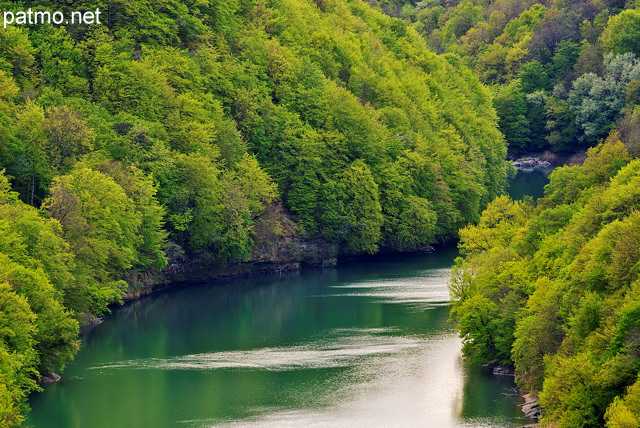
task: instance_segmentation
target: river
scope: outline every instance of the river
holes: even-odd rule
[[[535,169],[531,171],[525,170],[518,170],[515,176],[511,181],[508,191],[511,198],[518,200],[522,199],[526,196],[530,196],[534,198],[541,198],[544,194],[544,187],[549,181],[549,176],[554,168],[539,169]]]
[[[44,428],[283,427],[512,427],[526,423],[518,406],[523,400],[513,393],[513,378],[493,376],[487,369],[468,365],[460,356],[461,344],[449,319],[447,280],[457,249],[449,245],[432,254],[413,255],[277,275],[268,275],[166,290],[116,309],[86,335],[81,351],[65,370],[63,380],[31,396],[27,427]]]

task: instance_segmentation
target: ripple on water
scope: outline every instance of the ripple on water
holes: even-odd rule
[[[421,341],[417,338],[387,335],[391,329],[340,329],[332,333],[333,338],[328,340],[320,340],[295,346],[283,347],[272,347],[251,350],[205,353],[163,358],[152,358],[128,360],[90,368],[91,370],[128,369],[189,370],[208,370],[242,368],[276,371],[296,370],[310,368],[324,368],[347,367],[362,359],[370,356],[396,354],[420,346]]]
[[[460,343],[443,307],[448,300],[447,281],[450,269],[438,268],[446,262],[429,271],[404,263],[391,269],[369,265],[334,271],[332,275],[304,275],[286,278],[283,284],[267,283],[243,288],[234,283],[228,287],[199,293],[197,288],[186,293],[177,292],[150,299],[146,304],[134,305],[103,326],[75,362],[74,372],[68,371],[67,383],[55,386],[32,400],[39,412],[29,417],[28,425],[40,427],[72,428],[126,426],[152,426],[158,428],[261,427],[362,427],[370,428],[427,426],[441,428],[514,426],[492,416],[493,396],[500,398],[499,386],[486,386],[483,400],[468,392],[465,381],[466,372],[460,361]],[[476,401],[483,411],[474,410]]]
[[[434,269],[423,275],[409,279],[405,278],[390,278],[382,280],[366,281],[334,285],[329,288],[346,291],[340,294],[320,296],[323,297],[369,297],[374,298],[376,302],[411,304],[426,303],[440,305],[446,304],[450,299],[447,283],[450,276],[450,269]]]
[[[444,335],[423,341],[420,346],[409,350],[411,358],[399,353],[372,360],[357,367],[351,377],[359,377],[357,382],[347,381],[334,393],[339,398],[329,405],[320,407],[299,409],[283,409],[279,408],[265,409],[253,417],[240,420],[183,420],[180,425],[191,428],[228,427],[291,428],[295,427],[374,428],[392,427],[397,428],[424,427],[453,428],[472,426],[458,418],[455,411],[461,398],[462,380],[451,375],[459,369],[460,361],[459,354],[460,342],[455,336]],[[495,428],[496,424],[487,426]]]

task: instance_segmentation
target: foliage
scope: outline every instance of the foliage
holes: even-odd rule
[[[620,14],[610,18],[606,29],[602,35],[603,43],[607,50],[616,54],[633,53],[637,56],[640,55],[640,11],[636,9],[623,10]]]
[[[525,390],[538,393],[545,413],[543,423],[554,423],[561,427],[636,426],[638,419],[637,381],[640,370],[640,296],[639,292],[640,240],[637,189],[640,178],[640,162],[631,158],[616,132],[612,132],[605,142],[589,150],[584,165],[558,168],[553,172],[544,196],[535,207],[503,197],[496,199],[484,212],[479,223],[461,230],[460,250],[467,256],[457,261],[450,287],[454,300],[452,314],[457,321],[465,354],[474,361],[507,363],[515,366],[517,383]]]
[[[585,74],[573,82],[573,87],[568,98],[569,107],[574,115],[576,123],[582,130],[584,139],[593,141],[609,132],[614,120],[625,105],[625,95],[630,82],[640,77],[640,64],[632,53],[617,56],[607,55],[604,66],[605,70],[602,77],[591,73]]]
[[[484,82],[493,85],[500,128],[509,143],[509,152],[514,155],[542,151],[549,149],[561,154],[575,153],[595,144],[613,128],[619,127],[620,112],[625,105],[625,91],[634,91],[630,79],[610,70],[613,62],[631,63],[640,54],[639,13],[633,2],[585,0],[570,2],[560,0],[528,1],[502,0],[469,0],[461,2],[401,2],[404,6],[399,14],[422,34],[435,51],[456,53]],[[537,105],[524,108],[523,97],[541,90],[545,98],[537,97]],[[636,98],[627,98],[628,109],[638,105]]]
[[[511,84],[500,87],[494,98],[494,102],[498,116],[500,117],[499,123],[500,129],[509,143],[512,150],[519,152],[527,150],[530,146],[530,133],[531,135],[530,123],[527,117],[527,100],[520,81],[515,79]]]
[[[62,292],[72,285],[74,278],[71,272],[74,267],[74,256],[68,243],[63,239],[60,225],[56,220],[44,218],[36,209],[19,201],[17,194],[11,191],[6,176],[0,172],[0,291],[0,376],[2,380],[0,390],[0,419],[6,427],[17,425],[22,419],[21,414],[24,410],[24,401],[28,393],[36,388],[35,380],[42,371],[62,369],[67,360],[71,359],[77,350],[78,323],[72,312],[65,308]]]

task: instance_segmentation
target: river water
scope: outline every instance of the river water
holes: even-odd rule
[[[536,169],[531,171],[523,170],[518,170],[515,176],[511,181],[508,191],[511,198],[518,200],[522,199],[526,196],[530,196],[534,198],[541,198],[544,194],[544,187],[549,181],[549,176],[554,168]]]
[[[27,425],[38,428],[284,427],[513,427],[527,423],[518,406],[523,400],[513,393],[513,378],[493,376],[486,368],[469,366],[460,356],[461,343],[449,318],[447,281],[450,267],[457,254],[455,247],[445,247],[432,254],[405,256],[288,274],[255,276],[251,278],[173,289],[140,299],[116,310],[87,334],[75,361],[68,365],[62,381],[31,397]]]

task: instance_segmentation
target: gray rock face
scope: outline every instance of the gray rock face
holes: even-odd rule
[[[547,168],[551,166],[549,162],[542,160],[536,157],[532,158],[527,158],[518,160],[513,162],[513,165],[518,169],[532,169]]]
[[[53,372],[49,371],[41,377],[40,382],[39,382],[41,386],[45,386],[50,385],[57,382],[61,380],[61,376]]]
[[[493,368],[493,375],[500,376],[514,376],[515,374],[513,368],[506,366],[499,365],[494,367]]]
[[[524,414],[525,418],[530,419],[536,420],[536,421],[540,418],[542,414],[540,405],[536,396],[529,394],[524,395],[525,400],[525,404],[522,405],[522,410]]]

